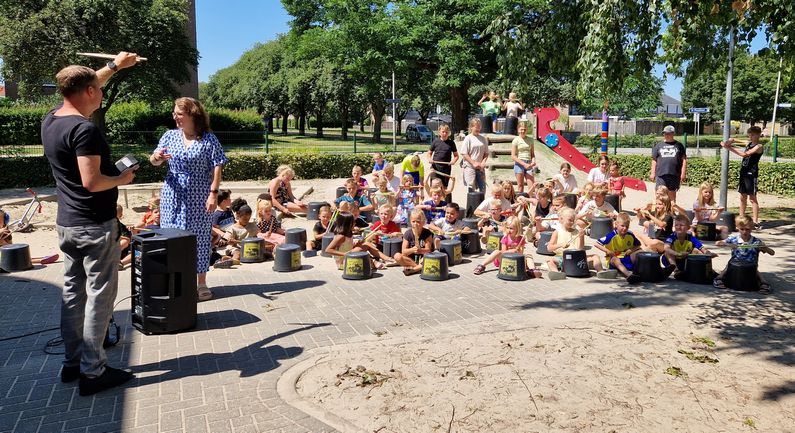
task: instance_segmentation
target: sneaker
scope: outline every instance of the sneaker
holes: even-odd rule
[[[55,262],[59,259],[59,254],[54,254],[43,257],[40,262],[40,263],[44,265],[51,264]]]
[[[80,377],[79,388],[79,396],[89,396],[97,393],[120,385],[125,383],[134,377],[134,376],[131,372],[106,366],[102,375],[94,378],[84,377]]]
[[[641,276],[633,273],[634,274],[630,274],[627,278],[627,282],[631,284],[637,284],[642,282],[642,280]]]
[[[676,269],[676,266],[674,265],[669,265],[668,267],[664,268],[662,272],[663,276],[663,279],[667,279]]]
[[[228,269],[232,267],[233,265],[233,261],[232,259],[229,259],[225,260],[219,260],[212,266],[216,269]]]
[[[237,266],[239,266],[241,264],[240,260],[235,259],[231,259],[232,265]]]
[[[67,383],[72,382],[80,378],[81,378],[80,371],[80,366],[68,367],[63,366],[61,374],[61,383]]]
[[[763,227],[761,223],[756,223],[754,226],[754,230],[760,231],[758,230],[763,230]]]
[[[562,272],[556,271],[549,271],[548,276],[548,278],[552,281],[561,280],[566,279],[566,274]]]

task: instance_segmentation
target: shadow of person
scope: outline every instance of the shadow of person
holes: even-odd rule
[[[141,386],[175,380],[191,376],[200,376],[235,370],[239,371],[239,377],[252,377],[278,368],[283,360],[290,359],[300,355],[305,350],[301,347],[284,347],[280,345],[269,345],[273,342],[288,336],[315,328],[329,326],[330,322],[316,324],[296,324],[302,326],[283,332],[274,335],[241,348],[232,352],[220,353],[205,353],[183,356],[176,358],[130,367],[138,376],[129,386]],[[163,371],[161,374],[147,375],[145,373]]]

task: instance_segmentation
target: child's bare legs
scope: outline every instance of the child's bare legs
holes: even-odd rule
[[[401,266],[408,269],[415,271],[420,271],[423,266],[415,262],[412,258],[401,253],[396,253],[394,257],[395,262]]]
[[[314,246],[312,240],[308,240],[306,243],[306,249],[307,251],[311,251],[315,248],[312,247]]]
[[[746,214],[748,195],[743,193],[740,193],[739,214],[741,216],[745,216]]]
[[[600,258],[598,255],[591,255],[587,257],[587,258],[590,264],[596,272],[601,272],[603,269],[601,256]]]
[[[388,256],[382,252],[378,250],[376,246],[370,242],[365,242],[353,250],[366,251],[372,256],[370,257],[382,259],[381,260],[390,262],[394,260],[394,259]]]
[[[557,264],[555,259],[549,259],[547,262],[548,267],[550,272],[559,272],[560,270]]]
[[[652,239],[646,234],[642,232],[636,233],[636,236],[643,246],[649,250],[659,253],[663,253],[665,248],[665,244],[661,241],[657,239]]]
[[[483,267],[487,266],[492,263],[496,260],[502,257],[502,250],[495,250],[487,256],[482,264]]]
[[[610,258],[610,264],[614,267],[625,277],[629,277],[630,273],[631,274],[618,257],[614,256]]]
[[[753,220],[754,224],[759,224],[759,204],[756,195],[750,195],[749,197],[751,202],[752,208]]]
[[[524,180],[525,176],[524,173],[518,173],[515,175],[517,182],[517,192],[520,193],[524,192]]]

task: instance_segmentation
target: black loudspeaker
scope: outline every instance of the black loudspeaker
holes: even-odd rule
[[[133,256],[131,272],[132,279],[131,302],[132,325],[141,332],[148,335],[173,332],[195,328],[197,316],[197,243],[195,234],[177,229],[165,228],[145,231],[132,237],[131,248]]]

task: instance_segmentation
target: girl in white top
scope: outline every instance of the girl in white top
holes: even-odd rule
[[[553,179],[555,182],[555,194],[568,193],[574,193],[578,192],[578,186],[576,178],[571,173],[571,165],[567,162],[563,162],[560,167],[560,173],[555,175]]]
[[[606,155],[602,155],[599,161],[598,166],[590,170],[588,175],[587,180],[595,185],[599,185],[607,182],[609,178],[608,165],[609,167],[609,160]]]
[[[524,110],[524,108],[520,101],[518,100],[515,92],[509,92],[509,99],[503,103],[502,111],[506,111],[506,117],[518,117],[520,110]]]
[[[391,192],[397,192],[400,187],[401,179],[394,175],[394,164],[390,162],[384,166],[383,173],[380,175],[387,179],[388,184],[387,189]]]

